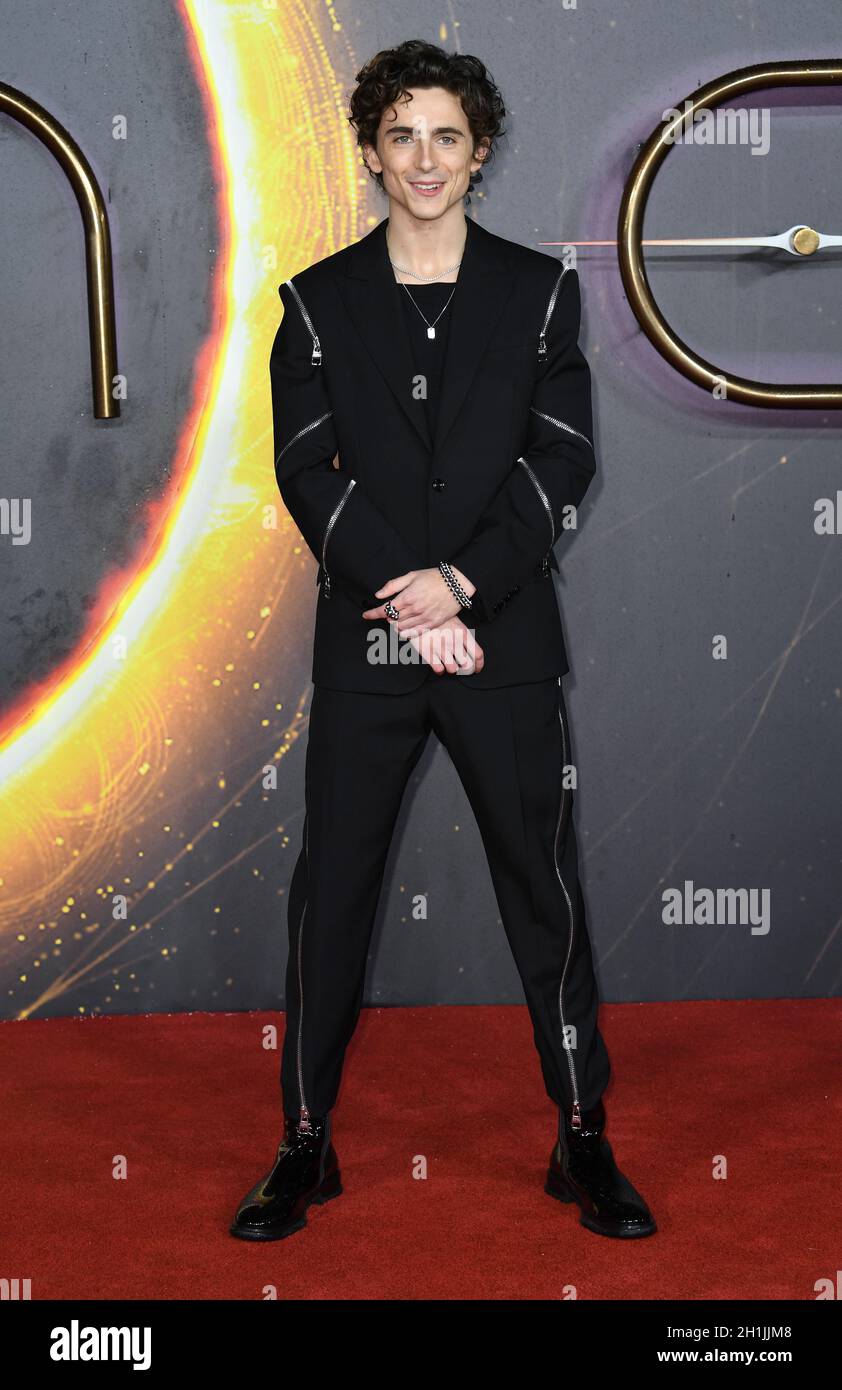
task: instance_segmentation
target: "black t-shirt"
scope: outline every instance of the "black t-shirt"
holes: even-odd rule
[[[425,408],[430,434],[434,437],[441,394],[442,371],[452,310],[451,296],[457,289],[458,283],[400,284],[399,290],[409,334],[416,374],[425,376],[427,384],[427,400],[411,397],[412,403],[420,410]],[[430,339],[426,320],[435,326],[435,337]]]
[[[427,382],[427,400],[410,397],[412,403],[418,410],[425,409],[430,433],[434,438],[441,395],[442,376],[452,308],[451,296],[457,290],[458,282],[445,283],[440,282],[429,284],[408,284],[409,294],[401,286],[400,293],[409,334],[416,375],[425,375]],[[472,620],[464,609],[459,616],[470,626]],[[435,326],[435,336],[432,340],[428,335],[428,323]]]

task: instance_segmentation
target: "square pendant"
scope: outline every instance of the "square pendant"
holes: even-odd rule
[[[435,339],[436,334],[435,333],[435,328],[432,326],[428,326],[427,333],[428,339]]]

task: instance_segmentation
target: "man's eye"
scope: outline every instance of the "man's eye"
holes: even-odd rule
[[[413,137],[409,135],[403,134],[392,139],[394,144],[400,143],[404,140],[411,140]],[[438,138],[443,141],[448,141],[451,145],[456,143],[455,138],[449,135],[444,135]]]

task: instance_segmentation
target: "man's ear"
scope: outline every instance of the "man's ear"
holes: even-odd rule
[[[378,169],[374,168],[371,163],[372,156],[379,165],[379,158],[375,147],[369,144],[364,143],[360,147],[365,165],[373,174],[382,173],[382,166]]]
[[[474,150],[474,158],[481,160],[480,168],[477,172],[481,171],[482,164],[486,161],[490,148],[490,137],[486,136],[481,138]]]

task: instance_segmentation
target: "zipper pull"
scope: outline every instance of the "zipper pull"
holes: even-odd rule
[[[298,1128],[298,1133],[313,1134],[308,1108],[302,1105],[301,1107]]]
[[[314,342],[313,352],[311,359],[311,365],[316,366],[321,365],[322,355],[320,345]]]
[[[330,599],[330,578],[327,572],[323,571],[322,591],[325,599]]]
[[[545,333],[542,329],[539,334],[538,357],[540,361],[547,358],[547,350]]]
[[[581,1130],[582,1126],[581,1117],[580,1104],[578,1100],[573,1103],[571,1119],[571,1128]]]

